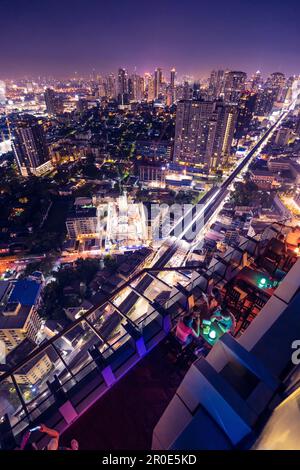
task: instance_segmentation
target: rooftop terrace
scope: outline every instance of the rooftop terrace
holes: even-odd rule
[[[234,336],[240,338],[272,298],[287,273],[297,260],[297,254],[293,246],[286,246],[282,252],[273,240],[278,240],[279,233],[288,233],[291,228],[275,223],[256,238],[241,237],[239,247],[228,247],[225,253],[214,255],[207,267],[173,267],[181,256],[173,246],[167,247],[151,268],[145,268],[131,277],[98,305],[88,311],[80,318],[53,338],[35,350],[31,355],[0,378],[2,429],[2,447],[14,447],[28,426],[43,422],[65,433],[63,438],[78,437],[82,448],[150,448],[153,428],[177,389],[193,357],[180,365],[174,357],[171,332],[180,317],[187,312],[191,303],[197,306],[203,292],[209,294],[214,286],[218,287],[236,321]],[[49,357],[56,357],[51,370],[34,386],[18,383],[18,370],[23,368],[26,363],[40,356],[41,351],[47,353]],[[203,330],[201,334],[205,346],[204,355],[217,343],[223,332],[212,342]],[[70,334],[80,327],[81,335]],[[66,339],[71,335],[72,343]]]

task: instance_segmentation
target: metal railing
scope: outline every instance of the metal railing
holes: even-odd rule
[[[7,372],[0,376],[0,418],[8,415],[13,434],[17,436],[28,426],[42,417],[45,422],[48,414],[57,412],[55,400],[50,388],[51,382],[58,377],[61,390],[71,396],[75,407],[100,387],[107,387],[96,363],[90,353],[91,348],[96,347],[104,361],[115,373],[137,354],[135,341],[126,329],[126,325],[130,326],[143,337],[147,350],[164,331],[164,319],[168,314],[173,327],[178,317],[186,311],[186,294],[194,292],[196,287],[200,295],[221,281],[228,282],[228,272],[230,268],[232,277],[242,266],[244,252],[248,253],[249,258],[255,258],[264,233],[259,239],[244,237],[238,247],[229,247],[227,252],[212,261],[207,269],[200,266],[155,268],[145,268],[131,276],[127,281],[105,297],[101,303],[86,312],[72,324],[37,348],[26,358]],[[130,295],[138,296],[133,305],[125,312],[122,308]],[[139,284],[146,276],[151,277],[151,282],[143,292],[139,292]],[[282,230],[291,229],[284,224],[272,224],[266,231],[277,225]],[[127,295],[122,299],[125,290],[129,290]],[[165,292],[165,298],[160,295]]]

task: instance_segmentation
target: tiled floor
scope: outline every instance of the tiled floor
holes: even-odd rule
[[[150,353],[89,410],[70,427],[62,436],[62,444],[67,445],[72,438],[76,438],[80,444],[80,448],[84,450],[99,449],[97,450],[115,449],[146,450],[151,448],[152,433],[153,429],[178,387],[188,367],[187,363],[179,368],[175,363],[174,357],[170,352],[168,344],[164,341]]]

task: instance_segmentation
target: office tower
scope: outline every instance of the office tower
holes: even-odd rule
[[[208,156],[210,160],[208,163],[208,167],[215,168],[224,163],[230,155],[231,151],[231,147],[235,129],[237,117],[237,105],[227,105],[222,102],[216,102],[214,115],[212,119],[216,121],[216,125],[215,134],[213,137],[213,143],[212,154]]]
[[[149,101],[153,101],[155,97],[154,90],[154,78],[151,74],[147,73],[145,75],[145,82],[147,94],[147,100]]]
[[[257,71],[251,78],[251,89],[252,91],[256,91],[261,87],[262,83],[262,77],[260,71]]]
[[[100,76],[98,76],[97,81],[98,82],[94,82],[94,86],[96,87],[96,92],[99,98],[106,97],[107,97],[107,81],[103,78]]]
[[[286,79],[284,74],[279,72],[273,72],[268,78],[266,82],[265,87],[273,91],[275,97],[275,101],[283,102],[285,98],[286,90],[285,92]]]
[[[15,156],[20,172],[22,176],[28,176],[32,174],[38,175],[49,168],[49,152],[46,143],[44,131],[42,125],[32,116],[28,115],[19,118],[19,119],[14,125],[12,131],[12,144]]]
[[[176,70],[175,68],[172,68],[170,72],[170,82],[171,88],[173,88],[174,90],[175,86]]]
[[[131,78],[132,86],[132,94],[133,98],[129,98],[137,101],[142,101],[144,97],[144,78],[136,74],[133,74]],[[129,85],[128,83],[128,87],[129,89]],[[130,96],[130,91],[129,94]]]
[[[259,116],[268,116],[271,112],[275,103],[277,94],[277,89],[273,90],[270,88],[264,88],[257,91],[257,97],[255,107],[255,114]]]
[[[155,99],[159,98],[160,92],[161,94],[162,76],[162,70],[161,68],[157,68],[154,73],[154,99]]]
[[[177,105],[174,152],[174,160],[192,163],[205,163],[206,159],[208,141],[210,129],[210,122],[214,108],[214,104],[211,102],[184,100],[180,100]]]
[[[53,89],[47,88],[45,91],[44,95],[46,106],[47,113],[50,115],[55,115],[64,113],[62,97],[59,95],[57,95]]]
[[[129,101],[133,101],[135,100],[134,91],[133,79],[134,78],[130,77],[128,79],[128,97]]]
[[[168,106],[172,106],[173,102],[173,94],[170,84],[168,87],[167,85],[166,92],[166,105]]]
[[[188,100],[192,99],[193,95],[193,90],[189,83],[186,81],[185,80],[183,87],[183,98],[184,100]]]
[[[224,92],[224,83],[225,73],[222,69],[217,71],[212,71],[210,76],[208,90],[208,98],[213,100],[216,99],[220,98]]]
[[[121,104],[127,104],[128,102],[128,84],[127,71],[123,68],[119,68],[118,73],[117,91],[118,95],[118,102]]]
[[[246,80],[247,76],[245,72],[237,71],[231,71],[226,73],[225,81],[224,94],[224,99],[226,103],[238,104],[241,94],[244,90]]]
[[[4,81],[0,80],[0,106],[5,105],[6,101],[6,85]]]
[[[118,94],[123,94],[127,93],[128,89],[127,86],[127,71],[123,68],[119,68],[118,73]]]
[[[116,88],[116,79],[114,74],[109,74],[107,78],[106,77],[107,87],[107,97],[110,99],[115,99],[117,95]]]
[[[210,168],[214,168],[220,164],[222,158],[229,155],[236,121],[236,106],[226,105],[221,102],[194,100],[183,100],[178,102],[177,109],[175,133],[174,156],[174,161],[182,161],[195,164],[202,164]]]
[[[199,81],[195,81],[192,88],[192,98],[196,100],[201,99],[201,86]]]
[[[237,120],[235,134],[235,139],[239,139],[246,135],[249,129],[250,123],[254,114],[255,109],[256,105],[257,94],[253,92],[246,92],[242,94],[239,102]]]
[[[175,102],[176,98],[175,93],[176,93],[175,84],[176,72],[175,68],[172,68],[170,72],[170,88],[169,86],[170,97],[171,103],[169,104],[173,104]]]

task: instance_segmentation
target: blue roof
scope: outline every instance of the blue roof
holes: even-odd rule
[[[18,280],[15,285],[9,299],[10,302],[18,302],[26,306],[31,306],[35,304],[37,300],[41,288],[41,284],[33,280]]]

